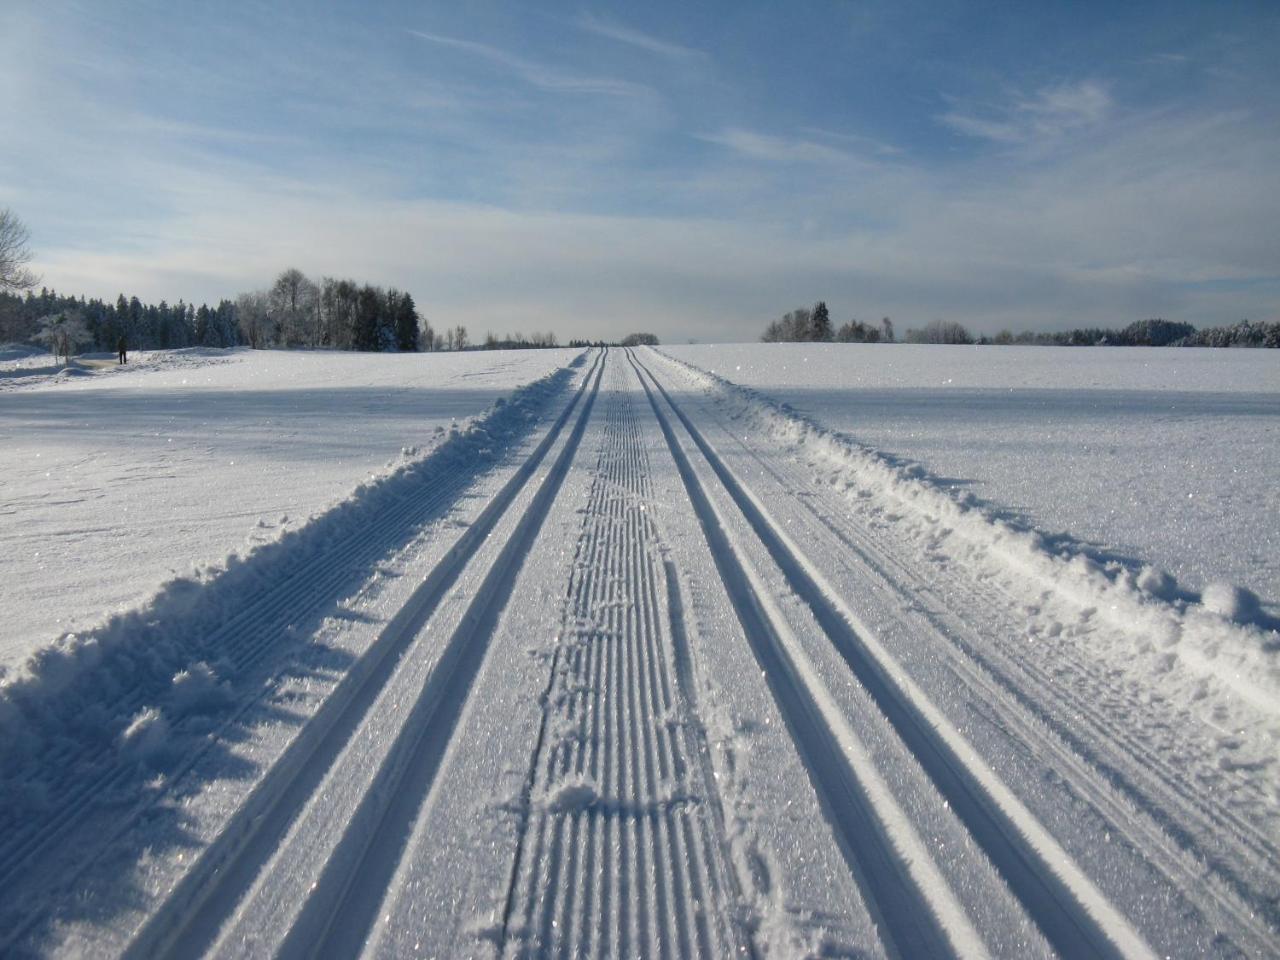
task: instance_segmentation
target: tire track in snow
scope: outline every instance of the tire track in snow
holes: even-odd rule
[[[657,555],[658,537],[648,506],[652,501],[647,454],[641,441],[628,367],[614,359],[605,411],[605,444],[596,466],[570,580],[566,617],[543,702],[542,724],[526,781],[519,834],[500,937],[503,955],[724,956],[749,951],[735,922],[737,894],[729,868],[714,782],[709,773],[694,704],[680,675],[677,624],[664,625],[659,591],[670,586]],[[678,598],[669,598],[672,621],[678,616]]]
[[[833,644],[1054,948],[1066,956],[1153,956],[1149,947],[1056,842],[975,753],[960,734],[905,675],[764,508],[736,478],[650,371],[632,355],[638,372],[643,370],[797,594],[806,602]],[[748,634],[803,753],[808,754],[810,770],[849,847],[869,898],[880,910],[891,940],[905,953],[980,953],[986,949],[929,861],[926,852],[878,779],[852,731],[840,729],[843,722],[796,644],[788,639],[788,629],[699,482],[653,392],[649,396]],[[830,744],[845,762],[845,784],[837,783],[827,763],[813,763],[814,748]],[[920,907],[936,921],[935,930],[922,929]]]
[[[215,840],[134,938],[127,955],[138,957],[154,955],[193,956],[207,949],[223,924],[321,782],[398,666],[401,655],[426,624],[441,601],[462,574],[513,501],[530,482],[577,408],[582,408],[566,449],[580,436],[598,386],[603,360],[599,355],[578,390],[541,442],[416,590],[362,658],[308,722],[304,730],[261,781]],[[455,672],[464,644],[461,629],[450,642],[451,662],[443,655],[431,680],[441,685]],[[550,485],[546,479],[535,503],[549,502],[544,492]],[[531,503],[522,523],[538,512]],[[563,451],[553,471],[565,460]]]

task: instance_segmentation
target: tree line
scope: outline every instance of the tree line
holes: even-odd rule
[[[294,267],[280,273],[270,288],[241,294],[235,301],[236,318],[243,341],[252,347],[301,347],[390,352],[419,350],[425,342],[429,348],[435,345],[435,334],[418,313],[411,294],[346,279],[324,278],[317,284]]]
[[[1066,331],[1013,333],[1006,329],[992,337],[979,337],[975,342],[980,344],[1070,346],[1160,346],[1280,348],[1280,322],[1263,322],[1243,320],[1235,324],[1199,329],[1188,323],[1153,318],[1136,321],[1121,329],[1101,328],[1079,328]]]
[[[422,349],[464,349],[468,342],[465,327],[450,329],[446,335],[437,334],[418,313],[410,293],[326,276],[318,285],[294,268],[282,272],[271,287],[220,301],[216,306],[189,304],[185,302],[150,304],[122,294],[114,302],[61,295],[47,288],[21,295],[0,290],[0,342],[49,342],[56,337],[62,347],[111,351],[123,340],[130,349],[161,349],[200,346],[302,347],[368,351],[412,351]]]
[[[1262,322],[1243,320],[1233,325],[1199,329],[1190,324],[1154,318],[1134,322],[1121,329],[1099,328],[1082,328],[1064,331],[1014,333],[1007,329],[993,336],[975,336],[959,322],[936,319],[920,328],[909,328],[902,337],[905,343],[943,344],[1081,346],[1187,346],[1280,348],[1280,322]],[[887,316],[877,326],[852,319],[834,329],[826,302],[818,301],[812,308],[800,307],[769,323],[761,337],[762,342],[824,342],[895,343],[894,326]]]
[[[824,301],[818,301],[812,308],[800,307],[787,313],[781,318],[770,323],[761,338],[762,342],[895,342],[894,328],[891,319],[885,316],[878,325],[871,325],[853,319],[843,324],[838,328],[833,328],[828,307]]]
[[[130,348],[148,349],[195,346],[234,346],[245,342],[240,334],[235,304],[226,298],[213,308],[204,303],[200,307],[180,301],[176,304],[144,304],[136,297],[119,296],[115,303],[62,295],[46,288],[37,293],[29,291],[23,296],[0,290],[0,342],[38,342],[42,329],[61,324],[81,328],[73,347],[112,351],[123,336]]]
[[[504,350],[553,348],[559,346],[558,339],[554,332],[548,331],[544,333],[532,333],[527,336],[520,332],[504,335],[487,332],[482,343],[482,348],[488,350],[500,349]]]

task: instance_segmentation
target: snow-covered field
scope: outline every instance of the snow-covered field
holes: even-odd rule
[[[1280,638],[1239,584],[1271,598],[1274,542],[1275,369],[1262,353],[1000,351],[734,346],[602,351],[388,358],[268,354],[154,356],[130,370],[55,375],[32,362],[0,400],[4,447],[58,463],[4,474],[30,496],[5,515],[5,615],[57,636],[66,607],[30,611],[32,599],[113,582],[122,613],[80,607],[74,635],[44,647],[0,682],[0,954],[170,956],[1276,956],[1280,946]],[[58,532],[76,546],[42,570],[16,547]],[[1200,444],[1194,497],[1176,447]],[[161,585],[166,570],[211,558],[221,562]],[[119,513],[91,526],[87,490]],[[1214,517],[1252,511],[1221,538]],[[46,531],[7,532],[25,512]]]
[[[247,350],[136,351],[124,368],[107,355],[91,357],[65,373],[44,353],[0,362],[0,447],[5,453],[0,483],[0,554],[4,556],[5,616],[0,619],[0,668],[14,667],[39,646],[149,598],[163,582],[273,538],[346,497],[368,476],[429,453],[455,425],[462,426],[509,392],[550,372],[578,351],[525,351],[387,356]]]
[[[1198,593],[1214,582],[1245,586],[1265,601],[1272,616],[1280,615],[1280,354],[1264,350],[1012,347],[830,344],[664,346],[664,351],[755,389],[882,453],[921,465],[940,485],[965,490],[1045,534],[1061,536],[1104,555],[1148,563],[1169,572],[1186,591]]]

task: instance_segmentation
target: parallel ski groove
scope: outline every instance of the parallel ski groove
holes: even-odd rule
[[[969,760],[957,752],[957,732],[944,734],[938,726],[946,723],[929,703],[872,650],[854,630],[854,618],[813,571],[810,564],[745,489],[687,416],[646,368],[631,355],[632,362],[646,374],[797,594],[804,599],[840,654],[998,870],[1051,944],[1061,953],[1076,956],[1152,955],[1149,947],[1040,828],[1036,841],[1022,832],[1036,825],[1028,812],[999,783],[992,783],[974,765],[981,764],[976,755]],[[670,433],[668,439],[678,462],[683,456]],[[654,395],[649,394],[656,414],[663,419]]]
[[[598,356],[579,387],[539,444],[417,589],[338,688],[311,718],[306,729],[268,772],[217,839],[137,933],[125,955],[136,957],[167,953],[176,956],[192,956],[209,946],[220,925],[252,882],[253,877],[286,832],[315,786],[319,783],[394,670],[397,658],[433,613],[441,599],[461,575],[496,524],[535,473],[585,396],[590,403],[591,381],[598,381],[603,359]]]
[[[737,548],[693,469],[641,371],[648,371],[629,354],[701,525],[724,586],[755,655],[847,858],[853,875],[875,915],[888,949],[902,955],[953,956],[958,950],[938,920],[930,897],[912,875],[912,871],[881,827],[859,775],[844,752],[839,734],[827,723],[816,696],[785,653],[789,644],[781,637],[785,627]]]
[[[1186,788],[1185,771],[1173,767],[1165,758],[1176,751],[1156,752],[1096,708],[1095,704],[1115,696],[1115,690],[1100,674],[1101,668],[1086,661],[1079,664],[1080,672],[1092,681],[1091,696],[1080,696],[1038,667],[1035,660],[1019,655],[1026,652],[1016,647],[985,652],[962,638],[950,637],[966,658],[983,667],[1009,695],[1019,699],[1062,736],[1077,745],[1113,742],[1122,752],[1137,759],[1140,767],[1160,775],[1160,788],[1180,798],[1173,805],[1190,804],[1205,823],[1193,831],[1198,836],[1220,836],[1224,826],[1237,835],[1257,856],[1280,859],[1280,846],[1231,808],[1208,803],[1203,796]],[[920,584],[892,553],[883,535],[873,528],[857,526],[843,519],[845,505],[831,498],[825,489],[796,500],[847,547],[860,555],[868,566],[894,584],[910,583],[913,588],[937,592],[936,584]],[[997,586],[986,581],[966,581],[965,588],[947,593],[949,608],[995,603],[995,594],[1006,604],[1013,601]],[[734,431],[723,431],[779,483],[794,489],[805,479],[785,467],[781,469],[747,445]],[[1143,787],[1125,780],[1117,767],[1109,766],[1110,778],[1122,789],[1140,801]],[[1066,717],[1090,727],[1086,738],[1055,718]],[[1155,810],[1165,810],[1170,804],[1156,803],[1146,805]],[[995,644],[1004,644],[1005,637],[994,637]],[[1037,701],[1055,704],[1048,710]]]
[[[203,643],[205,647],[234,668],[235,676],[242,676],[259,662],[287,632],[290,625],[308,619],[336,599],[338,587],[350,581],[352,569],[367,569],[373,560],[386,554],[389,532],[419,528],[457,498],[457,493],[475,479],[469,471],[454,471],[445,475],[427,497],[401,500],[397,508],[382,511],[374,522],[361,528],[313,562],[287,574],[268,589],[251,598]],[[14,881],[14,875],[33,854],[58,838],[75,820],[85,803],[110,791],[131,773],[114,767],[96,778],[81,777],[81,767],[91,748],[67,748],[55,765],[66,772],[66,778],[54,792],[63,802],[45,814],[40,828],[12,832],[12,844],[0,846],[0,886]],[[125,715],[143,707],[147,693],[133,690],[121,703],[118,712]]]
[[[1116,801],[1101,791],[1085,798],[1119,829],[1133,831],[1133,843],[1151,855],[1191,838],[1231,836],[1256,857],[1273,863],[1280,858],[1280,851],[1252,825],[1228,808],[1215,808],[1186,786],[1185,771],[1174,770],[1159,753],[1136,739],[1094,706],[1114,692],[1088,663],[1081,664],[1081,672],[1094,682],[1095,697],[1080,696],[1015,649],[1005,650],[1006,638],[985,633],[986,645],[942,629],[952,646],[951,667],[982,693],[982,703],[1014,701],[1062,742],[1047,742],[1043,734],[1030,738],[1054,754],[1056,769],[1077,771],[1087,780],[1100,776],[1134,806],[1131,810],[1117,810]],[[1272,941],[1277,931],[1262,918],[1280,919],[1275,902],[1257,902],[1238,874],[1239,863],[1215,853],[1184,858],[1181,851],[1158,859],[1179,886],[1215,898],[1220,908],[1264,945]],[[800,499],[821,523],[890,582],[913,581],[873,533],[855,545],[849,525],[834,522],[805,497]],[[976,583],[971,592],[957,589],[948,593],[947,605],[954,613],[983,599],[982,589],[998,589],[986,583]],[[1232,893],[1227,897],[1204,882],[1202,857]],[[1027,722],[1004,711],[1000,722],[1026,730]],[[1177,822],[1172,810],[1194,820],[1191,830]],[[778,476],[767,464],[763,468]]]
[[[369,523],[345,532],[330,549],[298,565],[249,596],[234,613],[203,641],[203,649],[233,665],[236,680],[241,683],[293,624],[302,622],[339,598],[339,588],[352,581],[352,569],[368,569],[375,560],[401,544],[459,498],[460,493],[477,478],[475,470],[447,468],[435,474],[423,497],[400,498],[379,510]],[[38,823],[25,823],[22,830],[0,829],[0,888],[17,883],[29,860],[57,841],[77,824],[85,809],[103,795],[110,795],[135,774],[133,762],[114,763],[97,775],[85,776],[86,768],[102,764],[102,757],[88,755],[97,748],[86,745],[61,757],[58,766],[65,771],[64,779],[51,794],[60,800],[43,814]],[[519,468],[496,498],[507,500],[521,486],[530,462],[539,459],[547,441],[543,441]],[[121,701],[116,712],[125,714],[141,708],[153,691],[135,687]],[[104,844],[124,833],[147,806],[145,800],[120,821],[122,826],[101,839]],[[204,747],[195,751],[169,774],[175,781],[204,755]],[[29,922],[12,929],[0,949],[26,935],[38,918],[34,913]],[[252,699],[222,723],[222,730],[234,726],[257,702]],[[465,533],[449,554],[465,552]],[[177,721],[175,735],[182,735],[189,721]],[[370,649],[363,658],[368,662],[376,660],[376,651]],[[559,430],[558,423],[548,433],[549,438]],[[558,374],[565,379],[570,375],[567,369]],[[566,417],[576,398],[565,409]],[[360,666],[351,671],[359,676]]]
[[[520,570],[577,454],[583,434],[592,415],[606,363],[602,357],[584,385],[591,383],[574,426],[521,518],[476,591],[406,725],[401,728],[372,788],[367,793],[279,951],[281,958],[355,954],[362,948],[409,838],[411,824],[429,798],[435,778],[501,616],[509,602]]]
[[[1194,746],[1179,738],[1157,750],[1140,740],[1096,706],[1118,695],[1114,685],[1101,675],[1101,668],[1084,659],[1076,664],[1078,674],[1091,684],[1087,693],[1063,683],[1025,655],[1025,645],[997,631],[974,636],[937,622],[936,605],[970,623],[981,622],[981,607],[1004,608],[1015,602],[997,584],[969,579],[947,590],[949,570],[931,573],[945,580],[925,583],[896,554],[886,532],[850,518],[844,494],[832,487],[812,485],[812,475],[791,458],[772,457],[758,450],[728,424],[714,418],[723,437],[753,458],[756,465],[785,489],[808,491],[795,500],[868,568],[898,590],[913,594],[945,640],[953,668],[979,689],[978,700],[993,704],[1013,701],[1048,730],[1029,737],[1054,754],[1056,768],[1078,770],[1087,780],[1100,776],[1134,806],[1132,810],[1116,810],[1117,802],[1102,789],[1090,799],[1118,828],[1135,830],[1134,845],[1153,854],[1198,838],[1230,837],[1264,863],[1280,860],[1280,846],[1230,806],[1209,804],[1205,795],[1188,789],[1185,771],[1171,766],[1165,757],[1182,756]],[[1240,861],[1219,851],[1179,851],[1159,856],[1160,865],[1180,887],[1213,897],[1220,910],[1254,938],[1257,948],[1265,951],[1274,940],[1279,913],[1274,900],[1260,902],[1239,875]],[[1202,858],[1219,875],[1225,890],[1204,882]],[[1001,722],[1025,729],[1028,722],[1005,710]],[[1174,722],[1167,727],[1171,735],[1181,728]],[[1189,828],[1178,817],[1191,820]]]
[[[701,770],[687,759],[697,747],[688,725],[674,722],[678,714],[692,710],[671,677],[675,656],[661,612],[659,590],[666,587],[655,555],[656,531],[646,509],[652,492],[626,364],[615,360],[604,397],[605,433],[572,570],[563,631],[544,717],[547,733],[533,756],[526,825],[518,845],[504,925],[503,951],[506,956],[721,956],[740,951],[739,932],[727,924],[709,928],[705,915],[731,916],[735,905],[721,836],[713,835],[719,821],[702,808],[719,802],[692,778]],[[709,869],[707,858],[721,860]]]

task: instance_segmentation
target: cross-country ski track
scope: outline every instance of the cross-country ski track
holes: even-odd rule
[[[596,350],[512,395],[468,431],[209,579],[176,581],[142,610],[117,617],[2,692],[0,955],[240,956],[1063,957],[1273,956],[1280,952],[1280,836],[1273,762],[1279,709],[1257,631],[1203,620],[1087,571],[1058,583],[1038,546],[762,397],[648,348]],[[1178,692],[1193,687],[1221,726],[1201,722]],[[1249,649],[1237,663],[1217,652],[1233,629]]]

